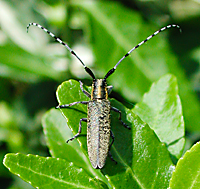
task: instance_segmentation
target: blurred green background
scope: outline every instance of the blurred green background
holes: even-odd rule
[[[45,156],[49,155],[42,130],[41,123],[42,116],[48,109],[57,105],[55,94],[57,86],[67,79],[80,79],[87,85],[91,85],[91,79],[85,72],[81,64],[61,45],[37,27],[31,26],[27,35],[26,30],[27,23],[34,22],[39,23],[67,43],[94,72],[99,77],[103,77],[118,61],[126,52],[160,28],[169,24],[179,24],[182,29],[182,34],[176,29],[171,29],[160,34],[135,51],[121,63],[117,70],[107,81],[115,87],[111,95],[129,107],[140,101],[143,94],[147,92],[152,82],[167,73],[173,73],[178,79],[180,95],[183,107],[184,118],[186,126],[186,150],[200,138],[200,105],[199,101],[200,87],[200,71],[199,67],[200,61],[200,1],[135,1],[131,0],[111,1],[67,1],[61,0],[57,1],[49,0],[38,1],[34,0],[22,0],[18,1],[12,0],[0,0],[0,7],[0,157],[2,162],[5,154],[11,152],[31,153]],[[1,188],[33,188],[9,172],[4,166],[0,163],[0,178]]]

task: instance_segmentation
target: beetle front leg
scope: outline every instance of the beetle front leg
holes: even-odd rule
[[[82,121],[87,122],[87,118],[81,118],[79,124],[79,128],[78,133],[71,138],[66,141],[67,144],[68,142],[73,140],[79,136],[81,132],[82,127],[81,123]]]
[[[116,112],[119,113],[119,119],[124,127],[130,130],[131,128],[125,123],[121,120],[121,111],[114,107],[111,107],[111,111],[112,110]]]
[[[74,102],[69,104],[59,105],[56,107],[56,109],[61,108],[59,109],[63,108],[67,108],[74,105],[79,104],[88,104],[88,101],[77,101],[79,102]],[[77,134],[73,137],[67,140],[66,143],[68,143],[68,142],[73,140],[78,137],[81,132],[81,128],[82,128],[81,122],[83,121],[87,122],[87,118],[81,118],[79,124],[79,129]]]

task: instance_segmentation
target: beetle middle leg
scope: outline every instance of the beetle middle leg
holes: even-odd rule
[[[111,111],[112,110],[116,112],[119,113],[119,119],[124,127],[130,130],[131,128],[125,123],[121,120],[121,111],[114,107],[111,107]]]
[[[82,121],[87,122],[87,118],[81,118],[79,124],[79,128],[78,133],[71,138],[66,141],[67,144],[68,142],[73,140],[79,136],[81,132],[82,127],[81,123]]]
[[[74,105],[79,104],[88,104],[88,101],[77,101],[79,102],[74,102],[69,104],[59,105],[56,107],[56,109],[61,108],[59,109],[66,108],[67,108]],[[68,142],[73,140],[78,137],[81,132],[82,125],[81,124],[82,121],[87,122],[87,118],[81,118],[79,124],[79,128],[78,132],[75,136],[71,138],[66,141],[68,144]],[[84,92],[82,89],[82,88],[81,86],[81,90]],[[82,84],[81,81],[80,83]]]

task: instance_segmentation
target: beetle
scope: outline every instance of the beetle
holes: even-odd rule
[[[87,67],[75,52],[65,43],[59,38],[42,26],[36,23],[29,23],[27,26],[27,33],[30,25],[36,26],[43,30],[47,33],[57,41],[66,47],[70,52],[73,55],[78,59],[83,66],[86,72],[90,75],[93,80],[92,85],[92,90],[91,94],[83,89],[83,84],[80,80],[80,87],[82,91],[86,96],[90,98],[90,101],[85,101],[73,102],[69,104],[59,105],[56,108],[60,109],[65,108],[79,104],[87,104],[87,118],[81,118],[79,124],[79,128],[78,133],[71,138],[66,141],[68,142],[73,140],[79,136],[81,132],[82,127],[81,122],[87,122],[87,145],[89,158],[93,168],[98,169],[102,169],[105,164],[108,153],[114,162],[115,161],[112,157],[110,153],[110,149],[114,141],[114,135],[111,130],[110,121],[110,111],[112,110],[119,113],[119,120],[125,128],[132,129],[128,125],[121,120],[121,111],[116,108],[111,106],[109,99],[108,101],[108,96],[112,90],[112,86],[107,86],[107,78],[114,73],[114,72],[123,59],[130,55],[130,53],[159,33],[165,30],[173,27],[178,28],[181,32],[180,25],[172,24],[162,28],[151,35],[134,47],[120,59],[114,67],[107,72],[103,79],[97,79],[91,69]],[[112,140],[110,144],[110,136]]]

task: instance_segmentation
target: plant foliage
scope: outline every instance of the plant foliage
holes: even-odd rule
[[[198,174],[199,166],[199,143],[195,143],[200,139],[200,109],[199,100],[196,94],[200,90],[199,73],[200,42],[199,34],[200,30],[199,19],[198,2],[171,1],[167,2],[162,1],[74,1],[53,1],[49,0],[16,2],[9,1],[0,1],[0,148],[0,154],[3,164],[0,164],[1,188],[24,189],[41,188],[155,188],[199,188],[199,178]],[[101,170],[93,169],[88,158],[86,142],[86,123],[83,123],[82,135],[75,140],[66,144],[66,140],[70,138],[77,133],[80,119],[87,117],[87,107],[81,104],[62,110],[54,110],[57,103],[64,104],[82,100],[89,100],[82,92],[78,82],[70,78],[81,79],[86,90],[91,91],[89,77],[85,72],[83,66],[61,45],[39,28],[31,26],[27,35],[26,27],[29,22],[36,22],[42,25],[55,34],[69,45],[80,57],[86,65],[92,69],[98,78],[102,78],[130,49],[159,29],[169,24],[179,24],[182,29],[182,33],[175,29],[171,29],[161,33],[137,49],[118,66],[114,74],[108,78],[108,84],[114,85],[111,104],[122,111],[122,118],[131,128],[130,132],[119,123],[117,112],[111,112],[111,127],[116,139],[111,149],[112,157],[118,162],[117,166],[108,156],[105,167]],[[57,96],[56,101],[55,92],[58,85]],[[188,133],[185,137],[185,128]]]

